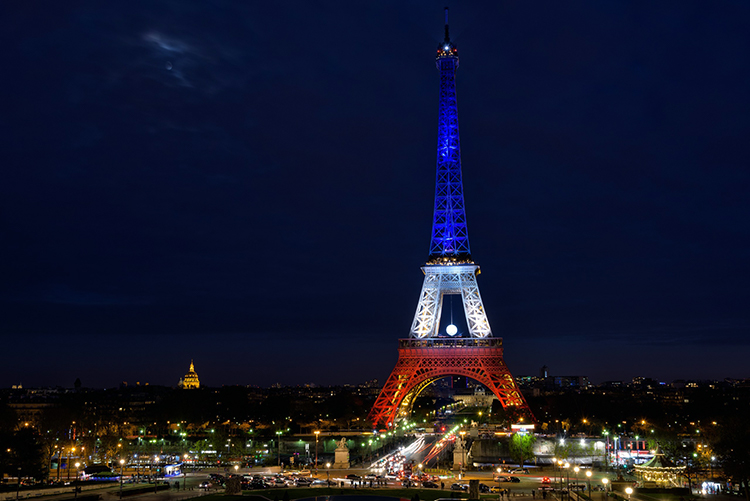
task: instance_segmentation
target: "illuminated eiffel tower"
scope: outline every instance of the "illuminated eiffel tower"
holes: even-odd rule
[[[459,65],[458,51],[450,40],[446,7],[445,40],[438,46],[436,63],[441,76],[440,87],[437,169],[434,212],[429,259],[423,268],[424,280],[409,339],[399,340],[399,358],[367,418],[375,425],[392,426],[395,420],[410,414],[414,400],[424,388],[438,379],[448,376],[465,376],[484,384],[515,417],[533,420],[533,416],[514,379],[503,360],[502,338],[493,338],[476,279],[480,268],[471,258],[466,221],[462,180],[458,118],[455,83],[455,72]],[[468,337],[453,337],[457,332],[455,326],[448,326],[449,337],[438,335],[443,301],[445,295],[461,295],[469,333]]]

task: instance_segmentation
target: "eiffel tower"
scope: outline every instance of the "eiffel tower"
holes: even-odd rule
[[[392,427],[395,421],[409,415],[415,399],[421,391],[438,379],[448,376],[465,376],[483,384],[495,395],[512,418],[535,420],[503,358],[502,338],[493,337],[486,315],[476,279],[480,269],[471,256],[467,229],[462,180],[455,74],[459,61],[457,48],[450,39],[446,7],[445,12],[445,39],[437,48],[436,64],[440,74],[440,90],[436,185],[433,223],[429,257],[423,269],[424,280],[418,304],[408,339],[399,340],[399,356],[396,366],[387,380],[368,416],[368,420],[375,426]],[[450,324],[447,329],[448,336],[438,335],[443,301],[446,295],[461,295],[469,336],[457,336],[457,328]]]

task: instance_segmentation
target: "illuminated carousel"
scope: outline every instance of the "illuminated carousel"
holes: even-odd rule
[[[664,456],[660,448],[657,448],[656,452],[653,458],[647,462],[641,465],[635,465],[635,474],[641,483],[643,487],[648,487],[667,488],[680,487],[679,477],[684,476],[685,470],[685,466],[678,466],[673,462]]]

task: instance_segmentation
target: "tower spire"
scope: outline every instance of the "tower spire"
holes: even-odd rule
[[[445,7],[444,11],[445,17],[445,37],[444,41],[448,43],[450,42],[449,32],[448,15],[449,8]]]
[[[445,39],[437,48],[436,65],[441,74],[440,83],[439,116],[437,159],[437,171],[433,222],[429,256],[427,264],[455,264],[472,262],[467,230],[462,181],[458,116],[455,80],[455,72],[459,65],[458,53],[454,43],[450,41],[448,25],[448,8],[445,8]]]

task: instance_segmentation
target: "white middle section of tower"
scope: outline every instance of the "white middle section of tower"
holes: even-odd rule
[[[461,295],[470,336],[474,338],[492,337],[491,331],[483,305],[476,278],[479,269],[479,265],[470,265],[442,266],[426,266],[422,268],[425,276],[419,301],[410,333],[410,337],[423,339],[437,337],[442,309],[444,295]]]

